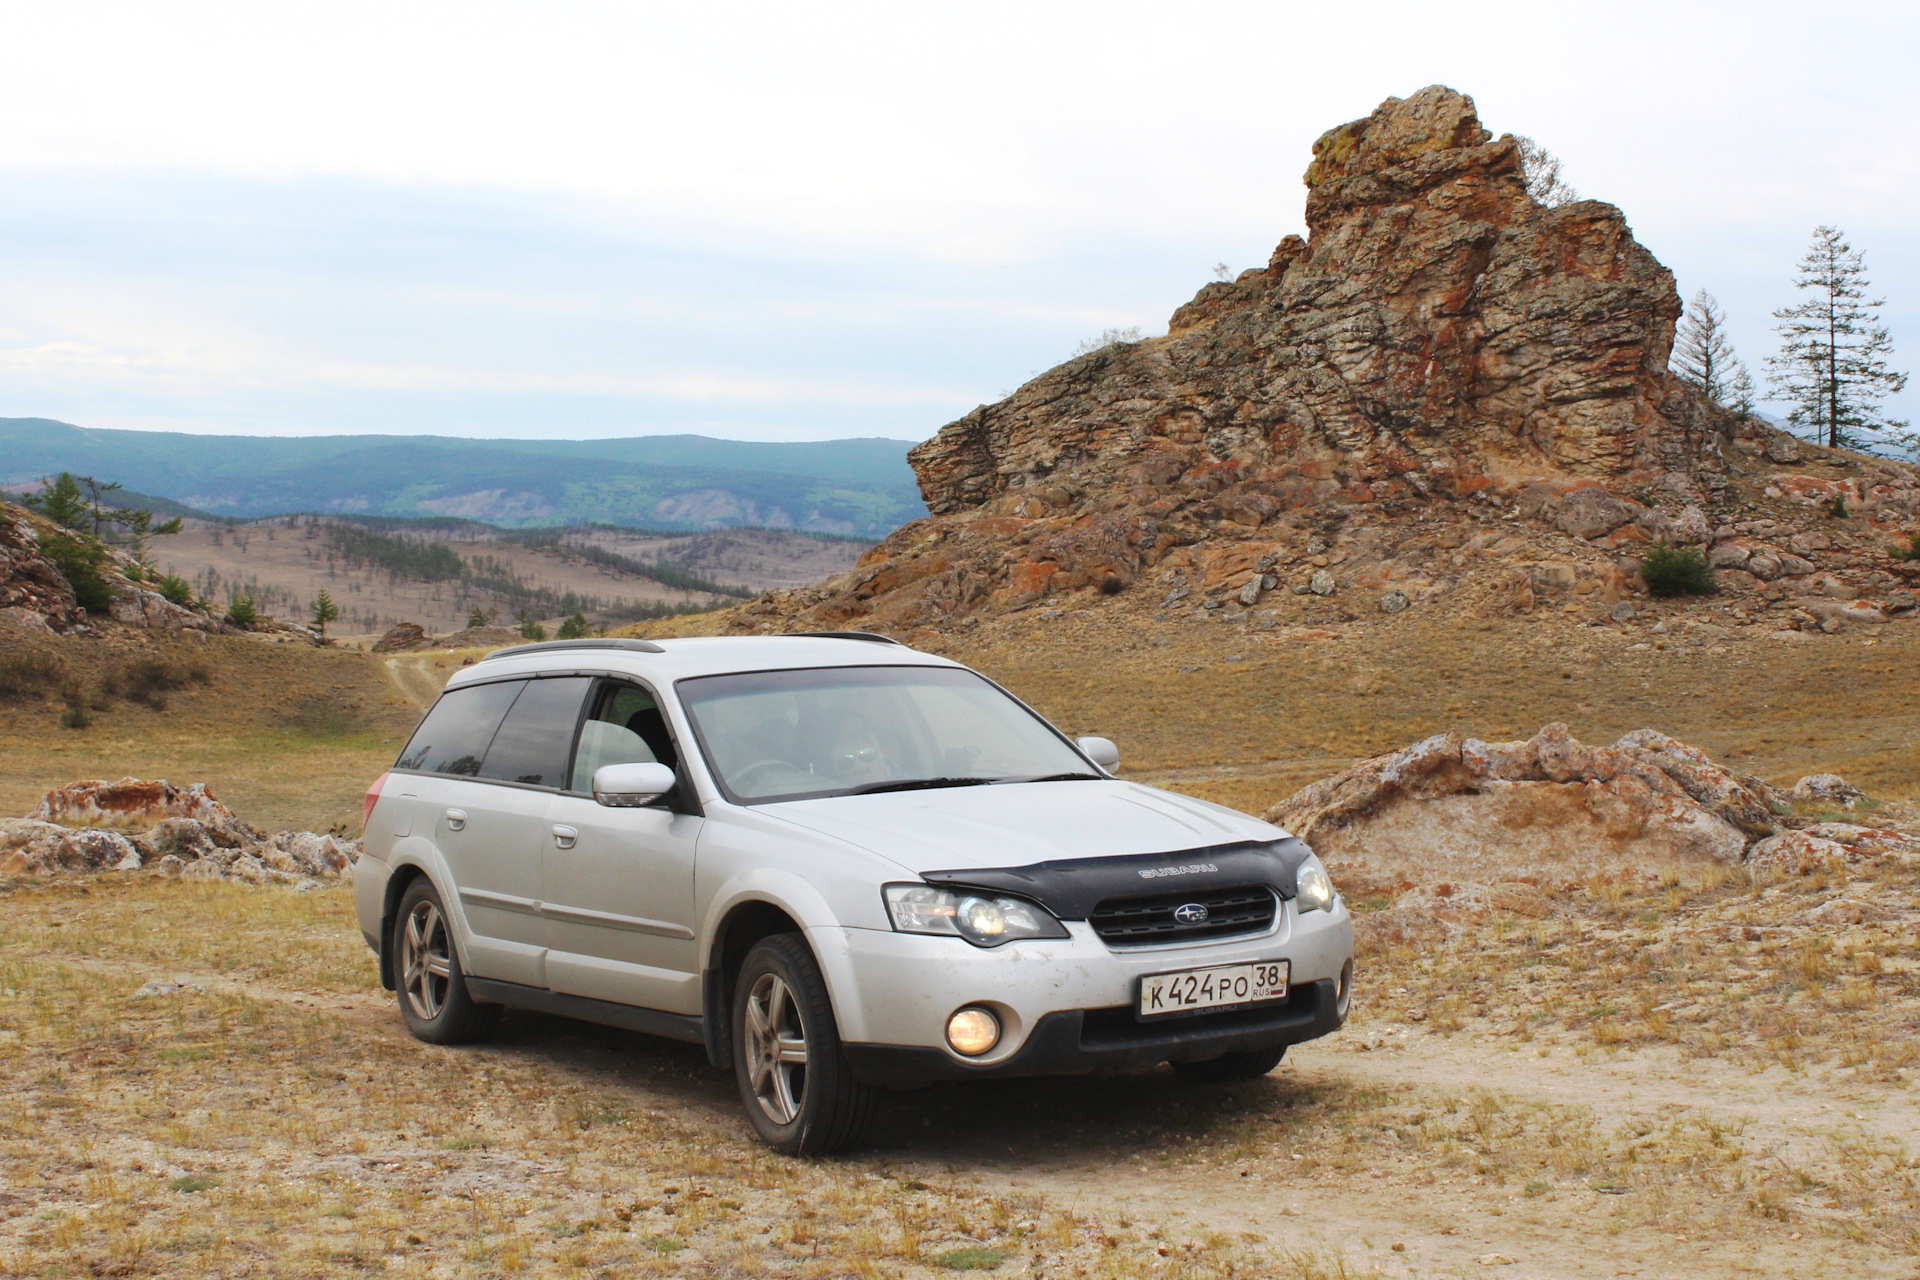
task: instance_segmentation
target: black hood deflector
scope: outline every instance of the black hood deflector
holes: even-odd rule
[[[1061,920],[1085,920],[1097,904],[1105,900],[1254,885],[1271,886],[1283,899],[1295,896],[1298,867],[1311,852],[1303,841],[1292,837],[1272,842],[1245,842],[1165,853],[1057,860],[1020,867],[931,871],[922,874],[925,881],[946,887],[986,889],[1033,899]]]

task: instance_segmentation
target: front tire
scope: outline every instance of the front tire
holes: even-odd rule
[[[731,1018],[736,1080],[741,1100],[757,1136],[770,1147],[787,1155],[822,1155],[842,1151],[858,1140],[871,1107],[874,1089],[856,1080],[843,1052],[826,986],[815,958],[797,935],[781,934],[761,940],[746,956],[734,989]]]
[[[1192,1081],[1213,1083],[1246,1080],[1264,1077],[1275,1069],[1284,1057],[1286,1045],[1271,1048],[1232,1052],[1217,1058],[1199,1062],[1178,1062],[1170,1064],[1181,1078]]]
[[[410,1032],[418,1039],[432,1044],[453,1045],[481,1039],[492,1030],[502,1012],[500,1005],[475,1002],[468,991],[444,908],[431,881],[422,876],[406,887],[394,918],[393,954],[395,958],[396,991],[400,1012]]]

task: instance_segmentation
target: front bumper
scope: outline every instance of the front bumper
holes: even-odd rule
[[[1208,1059],[1227,1052],[1296,1043],[1326,1034],[1345,1021],[1339,987],[1353,957],[1352,922],[1342,900],[1330,911],[1298,914],[1288,900],[1271,931],[1262,935],[1186,946],[1110,949],[1084,921],[1067,922],[1071,937],[979,949],[960,939],[847,928],[811,929],[808,936],[827,976],[843,1044],[863,1078],[895,1080],[1050,1074]],[[1282,1005],[1158,1022],[1139,1023],[1132,1014],[1140,977],[1179,969],[1283,959],[1290,963],[1292,996]],[[1003,1029],[1001,1043],[980,1058],[965,1058],[947,1047],[944,1028],[953,1011],[972,1004],[993,1010]]]
[[[859,1079],[871,1083],[909,1083],[987,1077],[1039,1076],[1147,1068],[1163,1062],[1205,1061],[1233,1052],[1297,1044],[1335,1031],[1346,1020],[1338,996],[1339,979],[1321,979],[1293,988],[1287,1001],[1272,1007],[1192,1017],[1162,1024],[1136,1022],[1130,1005],[1111,1009],[1057,1011],[1041,1017],[1015,1053],[993,1062],[969,1061],[941,1049],[869,1043],[842,1046]]]

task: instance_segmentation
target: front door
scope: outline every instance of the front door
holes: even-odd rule
[[[542,911],[549,925],[548,984],[559,992],[689,1015],[701,1014],[694,897],[695,848],[704,819],[672,810],[671,800],[646,808],[608,808],[591,798],[593,770],[608,764],[658,761],[674,768],[679,752],[653,694],[636,684],[605,679],[594,692],[592,706],[581,728],[567,790],[551,799],[544,866]]]

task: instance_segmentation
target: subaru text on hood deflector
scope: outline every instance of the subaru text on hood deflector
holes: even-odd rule
[[[927,882],[953,888],[973,887],[1015,894],[1035,901],[1061,920],[1085,920],[1099,902],[1113,898],[1248,885],[1269,885],[1284,899],[1295,896],[1298,867],[1311,853],[1303,841],[1290,837],[1270,843],[1249,842],[1172,852],[1050,861],[1022,867],[945,870],[921,873]]]

